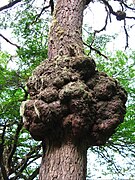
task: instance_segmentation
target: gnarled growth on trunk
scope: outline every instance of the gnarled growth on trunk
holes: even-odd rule
[[[45,60],[41,65],[36,68],[27,84],[30,96],[30,100],[23,102],[21,108],[21,114],[24,120],[24,125],[29,131],[33,138],[36,140],[42,141],[44,154],[43,155],[39,179],[43,180],[47,179],[70,180],[81,180],[86,178],[86,152],[88,147],[96,145],[104,145],[106,142],[115,131],[116,127],[123,121],[125,112],[125,105],[127,96],[125,91],[116,80],[108,76],[104,73],[96,70],[96,65],[93,59],[84,55],[81,34],[83,11],[87,2],[84,0],[57,0],[57,4],[55,9],[52,26],[50,31],[49,46],[49,60]]]

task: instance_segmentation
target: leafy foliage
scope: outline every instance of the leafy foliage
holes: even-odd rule
[[[20,105],[22,101],[27,99],[28,97],[27,89],[25,85],[34,68],[42,61],[47,58],[47,45],[48,23],[48,18],[44,19],[41,17],[36,19],[38,13],[36,6],[25,3],[15,8],[12,14],[12,21],[10,21],[10,17],[8,12],[5,17],[4,15],[2,20],[1,29],[11,28],[10,29],[14,35],[13,42],[15,39],[18,43],[15,56],[10,55],[9,53],[0,51],[0,90],[0,152],[1,152],[0,156],[1,164],[0,179],[4,178],[5,180],[7,175],[11,179],[33,179],[37,176],[39,168],[39,160],[38,160],[41,156],[41,145],[33,140],[30,135],[23,127],[23,123],[19,113]]]

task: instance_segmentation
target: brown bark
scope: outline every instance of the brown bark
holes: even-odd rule
[[[86,4],[86,1],[84,0],[57,0],[57,3],[55,8],[54,15],[51,28],[50,29],[49,43],[48,52],[49,59],[53,59],[54,57],[61,56],[65,56],[65,55],[70,57],[75,56],[80,56],[84,55],[83,48],[82,35],[82,31],[83,11]]]
[[[78,148],[77,146],[71,143],[66,143],[68,144],[63,144],[61,147],[57,148],[55,147],[52,151],[52,149],[47,152],[44,157],[43,157],[39,175],[39,180],[85,180],[86,178],[86,148],[82,147],[84,146]]]

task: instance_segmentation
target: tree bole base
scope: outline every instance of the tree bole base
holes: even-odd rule
[[[42,162],[41,164],[39,176],[39,180],[85,180],[86,178],[86,155],[87,155],[86,151],[86,147],[84,146],[77,147],[77,146],[69,142],[65,144],[58,148],[54,147],[53,148],[48,150],[42,158]]]

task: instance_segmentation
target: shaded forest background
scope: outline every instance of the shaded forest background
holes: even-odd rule
[[[47,59],[47,50],[48,46],[47,42],[48,38],[48,33],[51,20],[51,12],[53,7],[52,0],[48,1],[42,1],[39,5],[39,0],[15,0],[9,2],[6,6],[0,7],[0,38],[2,43],[0,53],[0,168],[0,178],[7,179],[38,179],[38,175],[40,160],[42,154],[41,143],[33,140],[29,134],[23,127],[23,123],[19,111],[21,102],[29,98],[26,86],[26,83],[34,68],[38,66],[43,60]],[[135,73],[135,50],[130,48],[130,39],[135,38],[133,34],[129,30],[134,28],[135,10],[135,6],[132,2],[120,1],[115,1],[119,6],[113,6],[114,1],[109,1],[102,0],[100,2],[106,13],[103,25],[99,30],[95,30],[91,23],[83,25],[83,37],[86,55],[93,57],[97,64],[98,69],[119,80],[121,84],[128,92],[127,111],[124,122],[119,127],[116,133],[108,141],[105,146],[97,147],[93,147],[88,150],[88,170],[87,174],[88,179],[100,178],[97,172],[101,168],[102,175],[115,179],[122,178],[126,178],[133,179],[135,172],[135,122],[134,124],[135,116],[135,91],[134,87]],[[125,50],[111,50],[107,48],[110,43],[119,43],[116,40],[119,34],[115,34],[115,27],[113,35],[108,35],[105,30],[114,17],[119,21],[117,14],[120,7],[121,12],[126,12],[126,16],[118,22],[123,26],[123,32],[125,36]],[[85,16],[89,17],[88,14],[92,12],[91,4],[86,9]],[[91,161],[91,156],[95,156],[96,160],[92,165]],[[10,44],[11,49],[5,49],[6,44]],[[96,1],[91,2],[94,3],[100,3]],[[130,26],[127,24],[130,20]],[[12,54],[12,48],[13,47],[14,51]]]

